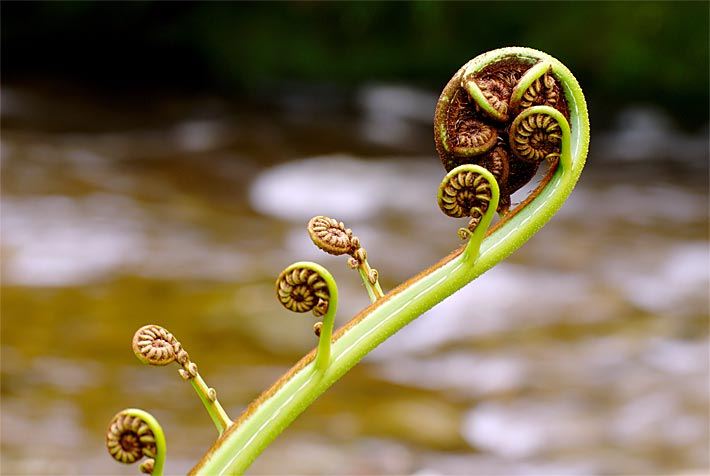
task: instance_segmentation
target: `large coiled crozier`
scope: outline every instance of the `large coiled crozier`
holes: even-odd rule
[[[561,132],[556,120],[543,112],[522,118],[521,113],[530,107],[543,105],[555,108],[569,120],[569,110],[560,84],[549,63],[511,55],[489,63],[482,67],[476,67],[470,63],[461,68],[446,85],[437,104],[434,123],[436,150],[447,172],[463,164],[477,164],[492,172],[500,188],[499,214],[505,213],[510,206],[510,196],[530,181],[535,175],[540,164],[547,159],[553,167],[559,158],[561,143]]]

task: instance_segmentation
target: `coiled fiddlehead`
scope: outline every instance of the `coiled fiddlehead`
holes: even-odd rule
[[[281,272],[276,281],[275,286],[278,300],[286,309],[299,313],[312,312],[315,317],[323,317],[322,323],[317,323],[314,327],[314,331],[319,339],[315,365],[316,370],[321,371],[325,370],[330,362],[331,346],[331,340],[337,306],[338,293],[335,281],[330,273],[320,265],[310,262],[298,262],[289,266]]]
[[[145,364],[157,366],[164,366],[176,361],[181,367],[178,372],[183,379],[190,382],[193,388],[202,402],[220,434],[231,424],[231,420],[217,399],[216,389],[209,387],[199,373],[196,364],[192,362],[187,352],[183,348],[180,342],[166,329],[160,326],[151,324],[142,327],[135,332],[132,341],[132,346],[134,353],[139,360]]]
[[[141,472],[157,476],[162,475],[166,453],[166,446],[165,439],[162,429],[156,420],[148,413],[138,409],[126,409],[115,415],[110,422],[106,435],[106,446],[111,456],[120,463],[131,464],[144,458],[148,458],[140,466]]]
[[[461,163],[461,159],[480,155],[491,149],[497,143],[497,135],[495,127],[486,123],[476,112],[474,104],[463,89],[456,83],[450,82],[445,88],[442,95],[446,95],[446,103],[437,109],[435,117],[436,139],[436,148],[447,170],[451,169]]]
[[[357,249],[352,230],[345,227],[344,223],[325,216],[316,216],[310,219],[307,226],[308,233],[313,242],[317,247],[326,252],[333,255],[352,254]]]
[[[541,61],[529,68],[516,84],[510,98],[510,107],[517,113],[532,106],[543,105],[549,106],[559,110],[567,117],[568,115],[567,106],[559,83],[555,80],[551,63],[547,61]]]
[[[369,265],[365,248],[361,246],[359,238],[353,235],[352,230],[345,227],[344,223],[332,218],[324,216],[315,216],[306,224],[309,235],[316,246],[327,253],[334,255],[350,254],[348,262],[350,268],[358,270],[372,303],[384,295],[379,282],[379,272]]]
[[[460,166],[448,173],[439,186],[438,203],[441,210],[447,215],[454,218],[471,217],[467,229],[463,228],[459,230],[459,236],[465,240],[476,228],[488,209],[492,196],[491,184],[482,173],[485,169],[479,166]]]
[[[497,211],[502,214],[508,213],[510,205],[510,196],[526,184],[535,176],[539,165],[546,157],[555,167],[554,160],[559,158],[559,133],[555,122],[543,117],[527,117],[524,121],[520,117],[520,112],[534,106],[543,105],[550,106],[568,116],[568,107],[558,80],[549,61],[532,61],[528,58],[512,55],[485,64],[470,62],[458,71],[445,87],[437,105],[434,128],[437,151],[447,172],[464,163],[480,165],[492,171],[499,186],[501,195]],[[471,142],[471,124],[476,124],[476,131],[485,131],[477,136],[480,147],[459,148],[459,142]]]
[[[546,159],[552,161],[559,159],[561,147],[561,129],[559,123],[549,114],[542,112],[534,114],[520,114],[513,123],[510,129],[510,145],[512,150],[517,157],[527,162],[538,163]]]
[[[284,307],[294,312],[301,313],[312,311],[315,317],[320,317],[325,315],[329,307],[330,295],[326,281],[320,274],[311,268],[301,267],[293,267],[282,272],[277,279],[277,293],[279,300]]]
[[[159,366],[163,366],[179,360],[181,365],[186,366],[189,362],[189,355],[183,350],[179,341],[166,329],[156,325],[145,325],[135,332],[132,342],[133,351],[137,358],[145,364]]]

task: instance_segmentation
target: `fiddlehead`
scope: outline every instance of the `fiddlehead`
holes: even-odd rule
[[[464,163],[481,165],[491,171],[499,185],[501,197],[497,210],[501,215],[506,214],[510,207],[510,196],[530,181],[535,175],[542,159],[548,158],[554,168],[554,159],[559,158],[559,131],[555,122],[543,116],[521,118],[520,112],[534,106],[544,105],[553,107],[568,116],[567,102],[550,61],[535,61],[521,56],[511,55],[485,63],[471,61],[457,72],[444,89],[437,105],[435,116],[435,140],[439,156],[447,172]],[[478,147],[460,148],[458,143],[471,143],[471,123],[476,125]],[[493,143],[485,141],[491,137],[495,138]]]
[[[184,350],[178,340],[166,329],[156,325],[147,325],[142,327],[133,334],[132,347],[135,355],[142,363],[157,366],[163,366],[179,360],[182,366],[189,364],[189,355]]]
[[[358,270],[372,303],[384,295],[379,282],[379,274],[377,270],[371,267],[367,259],[367,252],[361,245],[359,238],[353,235],[352,230],[345,227],[344,223],[332,218],[324,216],[316,216],[309,221],[307,227],[309,235],[316,246],[325,252],[336,256],[346,254],[350,255],[348,262],[350,268]]]
[[[316,246],[325,252],[336,256],[346,254],[352,255],[357,248],[355,245],[353,233],[351,229],[345,227],[344,223],[325,216],[315,216],[308,221],[307,228],[309,235]]]
[[[319,317],[324,316],[328,309],[330,300],[330,293],[325,279],[316,271],[308,267],[289,267],[281,273],[277,279],[277,295],[281,304],[286,308],[294,312],[301,313],[312,311],[315,317]]]
[[[515,86],[510,98],[510,107],[517,113],[524,109],[538,105],[546,105],[557,109],[567,116],[566,102],[563,97],[562,91],[560,86],[553,76],[552,64],[546,61],[542,61],[529,68]]]
[[[463,239],[468,238],[478,225],[488,209],[492,196],[491,185],[485,177],[475,169],[483,169],[476,166],[467,167],[461,166],[449,172],[440,185],[438,193],[438,203],[441,210],[447,215],[454,218],[471,217],[467,228],[459,229],[459,236]]]
[[[560,158],[561,142],[561,129],[559,124],[551,115],[544,113],[520,114],[511,125],[510,132],[510,146],[514,154],[522,160],[538,164],[546,159],[552,161]]]
[[[473,103],[465,91],[456,82],[450,82],[445,88],[441,96],[446,98],[437,108],[435,116],[435,142],[438,154],[448,172],[467,158],[480,155],[491,149],[497,143],[497,134],[494,127],[485,123],[481,116],[476,111]]]
[[[164,434],[158,422],[149,413],[136,409],[126,409],[115,415],[110,422],[106,435],[106,446],[111,456],[120,463],[131,464],[144,458],[148,458],[140,466],[141,472],[156,476],[162,476],[166,453],[166,444]]]
[[[134,353],[139,360],[145,364],[157,366],[164,366],[176,361],[182,367],[177,371],[183,379],[190,382],[193,388],[202,402],[220,434],[231,424],[231,420],[217,399],[216,390],[208,386],[199,373],[196,364],[192,362],[187,352],[183,348],[180,342],[166,329],[157,325],[146,325],[136,331],[132,341],[132,346]]]
[[[316,323],[313,329],[319,340],[315,366],[317,371],[324,371],[330,362],[331,348],[331,340],[337,306],[338,293],[335,281],[330,273],[320,265],[310,262],[298,262],[289,266],[281,272],[276,281],[276,293],[279,301],[286,309],[299,313],[312,312],[314,316],[323,318],[322,323]]]

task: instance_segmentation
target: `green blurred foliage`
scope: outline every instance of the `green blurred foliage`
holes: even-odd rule
[[[439,88],[464,61],[486,50],[515,44],[541,49],[564,61],[579,77],[591,99],[614,105],[633,102],[650,102],[671,110],[679,118],[703,124],[708,116],[708,2],[527,2],[523,3],[401,2],[299,2],[282,3],[92,2],[3,3],[2,27],[3,75],[13,77],[35,74],[67,76],[83,81],[135,86],[148,84],[196,85],[233,93],[291,82],[337,83],[345,87],[372,79],[413,82]]]

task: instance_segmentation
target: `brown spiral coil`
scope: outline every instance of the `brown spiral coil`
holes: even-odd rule
[[[509,155],[504,145],[500,144],[494,148],[480,159],[476,161],[476,165],[480,165],[490,171],[500,186],[500,198],[497,212],[504,213],[510,207],[510,194],[507,189],[507,184],[509,183],[510,169],[510,162]]]
[[[106,445],[109,452],[116,461],[127,464],[133,463],[144,457],[151,458],[146,462],[151,462],[149,466],[152,472],[152,460],[156,455],[156,443],[155,436],[148,424],[139,417],[120,412],[111,420],[106,435]]]
[[[498,145],[475,163],[489,170],[499,184],[503,184],[507,183],[510,171],[509,158],[508,153],[503,145]]]
[[[539,163],[545,159],[553,160],[560,157],[562,133],[559,123],[550,115],[543,113],[537,113],[522,117],[517,117],[510,129],[510,145],[512,150],[517,157],[528,162]]]
[[[309,235],[316,246],[322,250],[330,254],[335,255],[349,254],[353,252],[353,234],[351,229],[345,227],[344,223],[325,216],[314,216],[308,223],[307,228]]]
[[[177,339],[169,332],[165,328],[155,325],[147,325],[140,328],[134,335],[132,343],[133,350],[136,356],[143,362],[152,365],[167,365],[177,360],[177,354],[181,349],[181,345]]]
[[[526,109],[533,106],[540,105],[545,105],[555,107],[558,105],[560,92],[559,87],[556,82],[550,71],[547,71],[540,77],[536,79],[526,90],[521,97],[519,105],[519,109]]]
[[[160,366],[168,365],[173,362],[177,362],[182,367],[178,371],[179,375],[185,380],[189,380],[198,376],[197,365],[191,361],[188,352],[184,350],[180,342],[166,329],[160,326],[151,324],[142,327],[135,333],[132,341],[132,345],[134,353],[139,360],[146,364]]]
[[[478,78],[470,77],[466,79],[469,81],[475,81],[481,92],[488,103],[497,111],[499,115],[496,119],[502,121],[508,120],[510,98],[518,78],[514,73],[507,73],[503,71],[499,71]]]
[[[448,178],[441,186],[438,202],[441,210],[447,215],[454,218],[471,217],[469,227],[470,231],[478,224],[486,211],[491,198],[491,191],[489,182],[480,174],[470,171],[463,171]]]
[[[369,267],[367,263],[367,253],[365,249],[361,244],[359,238],[353,234],[352,230],[346,227],[343,222],[337,220],[326,216],[314,216],[308,223],[307,228],[309,235],[316,246],[329,254],[338,255],[349,254],[348,265],[351,269],[356,269],[364,265],[368,280],[371,284],[375,284],[378,279],[378,271]]]
[[[447,143],[444,147],[455,155],[462,157],[469,157],[481,154],[491,149],[497,143],[497,132],[495,128],[476,117],[475,113],[476,109],[475,104],[468,96],[465,90],[457,88],[447,110],[445,120],[445,125],[447,132]]]
[[[544,66],[521,57],[509,56],[494,61],[479,69],[470,69],[467,64],[457,72],[446,85],[437,103],[434,121],[434,135],[437,153],[447,172],[463,164],[478,164],[492,172],[500,188],[500,199],[497,211],[502,214],[508,211],[511,201],[510,196],[532,180],[544,158],[553,161],[560,152],[559,132],[545,129],[542,133],[537,133],[537,124],[528,120],[523,123],[517,120],[521,111],[536,105],[544,105],[556,108],[564,117],[569,118],[569,111],[562,84],[558,80],[551,66]],[[536,66],[536,78],[528,83],[527,73]],[[476,89],[480,90],[482,98],[474,94]],[[473,97],[488,104],[478,103]],[[550,123],[549,128],[557,127]]]
[[[330,295],[326,281],[315,271],[311,269],[303,267],[297,267],[290,269],[288,268],[281,273],[277,279],[276,284],[277,297],[282,305],[291,311],[300,313],[312,311],[314,315],[318,317],[323,315],[327,312]]]

